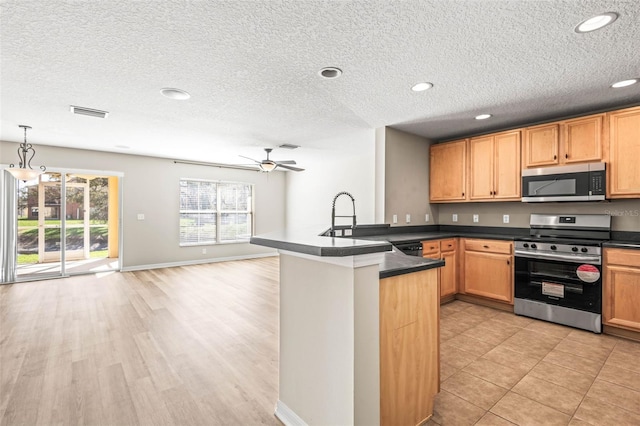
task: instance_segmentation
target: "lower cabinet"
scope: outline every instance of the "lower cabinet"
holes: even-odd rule
[[[604,255],[603,311],[603,324],[632,331],[640,332],[640,250],[635,250],[611,248],[604,248]]]
[[[473,239],[462,239],[461,284],[460,293],[478,296],[506,303],[513,304],[513,243],[509,241]]]
[[[440,288],[440,299],[441,303],[453,300],[455,295],[458,291],[458,253],[457,249],[458,243],[458,238],[450,238],[448,239],[422,241],[423,251],[423,257],[435,259],[441,259],[445,261],[445,266],[438,268]]]

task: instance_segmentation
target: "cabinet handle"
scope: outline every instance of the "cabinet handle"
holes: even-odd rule
[[[510,260],[507,260],[507,265],[510,265]]]
[[[553,159],[556,160],[557,158],[556,154],[555,156],[554,154]]]
[[[568,159],[569,158],[568,154],[565,154],[565,159]]]
[[[493,191],[490,191],[490,195],[493,195]]]
[[[463,198],[465,194],[463,191],[462,194]]]
[[[487,249],[490,247],[487,245],[483,245],[484,248]]]

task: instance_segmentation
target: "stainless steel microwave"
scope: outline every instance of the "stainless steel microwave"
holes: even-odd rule
[[[561,166],[522,170],[522,202],[586,201],[594,201],[605,200],[606,192],[606,174],[605,163],[600,162],[565,166]]]

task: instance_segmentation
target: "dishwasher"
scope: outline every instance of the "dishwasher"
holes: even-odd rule
[[[404,243],[394,244],[394,247],[404,253],[411,256],[415,256],[422,257],[422,249],[423,251],[422,243],[418,242],[416,243]]]

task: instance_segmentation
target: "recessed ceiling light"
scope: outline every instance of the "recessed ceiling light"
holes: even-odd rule
[[[484,120],[489,118],[493,116],[490,114],[481,114],[475,117],[476,120]]]
[[[161,91],[162,95],[168,98],[176,100],[186,100],[190,98],[190,94],[183,90],[175,88],[162,88]]]
[[[617,13],[612,12],[608,12],[593,17],[586,20],[582,22],[575,27],[575,32],[580,33],[584,33],[594,31],[599,29],[614,22],[618,17]]]
[[[342,73],[342,70],[338,68],[334,67],[325,67],[320,70],[319,73],[320,76],[327,79],[334,79],[340,77]]]
[[[429,82],[422,82],[414,85],[411,89],[413,91],[418,92],[425,91],[433,87],[433,84]]]
[[[631,79],[617,82],[611,85],[612,88],[620,88],[625,87],[638,83],[639,79],[635,78],[636,79]]]

